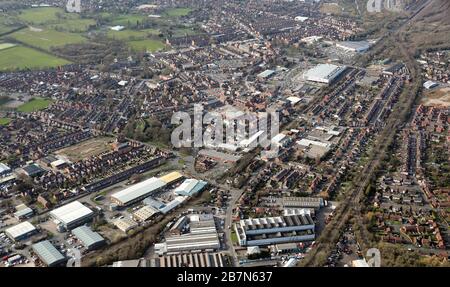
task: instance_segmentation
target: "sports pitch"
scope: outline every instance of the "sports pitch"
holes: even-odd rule
[[[128,42],[129,45],[133,50],[138,51],[145,51],[154,52],[158,51],[163,50],[166,46],[163,42],[155,40],[142,40],[140,41],[132,41]]]
[[[33,98],[33,99],[26,103],[18,107],[17,110],[20,112],[30,113],[31,112],[42,110],[48,107],[53,101],[48,99],[37,98]]]
[[[26,44],[31,46],[50,51],[52,47],[64,46],[65,45],[85,42],[86,38],[78,34],[73,33],[61,32],[49,29],[45,30],[35,29],[28,28],[14,33],[9,36],[13,38],[18,41]]]
[[[70,62],[66,60],[35,50],[27,47],[20,46],[16,46],[1,50],[0,51],[0,71],[20,70],[27,69],[33,69],[50,68],[70,64]]]

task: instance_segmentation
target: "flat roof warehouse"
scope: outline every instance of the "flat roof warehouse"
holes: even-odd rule
[[[145,198],[146,197],[166,186],[166,182],[158,178],[153,177],[149,179],[132,186],[116,193],[111,196],[112,201],[122,206],[125,206],[133,203]]]
[[[89,220],[94,215],[93,211],[78,201],[73,202],[68,204],[54,210],[50,213],[51,217],[55,219],[55,224],[62,224],[65,228],[69,229],[81,224]]]

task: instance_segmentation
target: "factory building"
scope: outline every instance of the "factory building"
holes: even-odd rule
[[[193,179],[187,179],[178,187],[174,190],[175,195],[185,196],[189,196],[191,197],[196,195],[200,192],[207,186],[207,182],[201,180]]]
[[[79,240],[80,240],[83,245],[84,246],[89,250],[93,250],[106,244],[106,242],[104,238],[98,233],[93,231],[87,226],[81,226],[72,230],[72,234]]]
[[[324,202],[323,198],[315,197],[284,197],[282,200],[283,207],[286,208],[308,208],[317,210],[325,206],[325,202]]]
[[[241,220],[235,224],[235,230],[238,237],[239,243],[242,246],[255,246],[268,245],[282,243],[308,241],[313,241],[315,237],[315,225],[310,215],[301,215],[283,216]]]
[[[32,249],[34,252],[46,266],[51,267],[62,265],[66,260],[65,256],[60,253],[48,240],[46,240],[33,245],[32,244]]]
[[[113,223],[118,229],[126,233],[134,228],[138,226],[138,224],[133,220],[129,218],[124,218],[116,220]]]
[[[89,221],[93,218],[94,212],[90,209],[78,201],[73,202],[68,204],[54,210],[50,212],[50,216],[53,218],[55,223],[61,231],[68,230],[72,229]]]
[[[112,201],[120,206],[126,206],[144,199],[145,198],[160,190],[166,186],[166,182],[158,178],[153,177],[149,179],[134,185],[130,187],[116,193],[111,196]]]
[[[32,209],[28,207],[24,204],[19,204],[21,205],[16,206],[16,211],[13,216],[19,220],[26,218],[30,218],[34,213]]]
[[[190,234],[178,235],[170,236],[166,238],[166,242],[158,244],[155,244],[155,251],[159,254],[169,254],[185,252],[197,251],[201,251],[218,250],[220,247],[220,243],[217,232],[212,233],[198,234]]]
[[[31,223],[26,221],[18,224],[5,230],[6,235],[11,239],[15,241],[17,241],[25,239],[37,232],[37,230]]]
[[[149,219],[159,212],[159,210],[155,208],[148,205],[147,205],[143,207],[137,210],[137,211],[133,213],[133,218],[139,222],[143,222]]]
[[[175,183],[183,179],[184,177],[181,173],[177,172],[172,172],[159,178],[161,180],[167,184],[168,185],[174,184]]]
[[[0,163],[0,177],[3,177],[8,175],[12,172],[11,171],[10,167],[3,163]]]
[[[201,252],[199,253],[194,253],[174,255],[167,255],[157,258],[152,259],[150,263],[151,267],[226,267],[226,263],[225,256],[221,253],[213,253]]]
[[[308,81],[322,83],[330,85],[348,68],[346,66],[342,66],[342,67],[330,64],[321,64],[309,70],[304,74],[304,78]]]

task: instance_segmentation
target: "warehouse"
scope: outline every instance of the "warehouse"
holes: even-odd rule
[[[173,199],[173,200],[169,202],[162,208],[160,210],[161,213],[166,214],[176,208],[187,200],[189,198],[186,196],[178,196]]]
[[[126,206],[139,201],[162,189],[167,184],[163,180],[153,177],[149,179],[134,185],[130,187],[116,193],[111,196],[111,200],[116,203],[120,206]]]
[[[78,201],[73,202],[68,204],[54,210],[50,214],[57,226],[62,229],[70,230],[91,220],[94,215],[93,211]]]
[[[235,224],[235,231],[241,246],[253,246],[268,245],[282,243],[308,241],[313,241],[315,237],[315,225],[310,215],[294,215],[290,216],[285,216],[249,219],[240,220],[239,222]]]
[[[5,230],[6,235],[11,239],[15,241],[17,241],[25,239],[37,232],[36,228],[29,222],[25,221],[16,225]]]
[[[372,42],[366,41],[343,41],[345,42],[340,42],[336,43],[336,46],[346,51],[352,52],[361,53],[365,52],[370,49],[370,48],[373,44]]]
[[[138,224],[133,220],[129,218],[120,218],[122,219],[115,220],[113,223],[118,229],[126,233],[134,228],[138,226]]]
[[[195,179],[186,179],[180,186],[174,190],[175,195],[187,196],[191,196],[191,197],[197,194],[203,190],[206,186],[207,182]]]
[[[178,172],[172,172],[159,178],[161,180],[167,184],[168,185],[174,184],[175,183],[183,179],[184,177],[183,175]]]
[[[212,253],[203,252],[199,253],[193,253],[178,255],[168,255],[153,259],[151,262],[151,267],[226,267],[226,263],[225,256],[221,253]]]
[[[16,206],[16,212],[14,213],[14,217],[20,220],[22,219],[31,217],[34,213],[32,209],[28,207],[24,204],[19,204],[21,205]]]
[[[284,197],[282,200],[283,207],[286,208],[311,208],[317,210],[323,207],[324,207],[325,203],[323,199],[318,197]]]
[[[0,177],[6,176],[7,175],[11,173],[11,169],[5,164],[4,163],[0,163]]]
[[[316,67],[309,70],[304,74],[304,78],[309,81],[328,84],[328,85],[333,83],[346,69],[347,68],[346,66],[342,66],[342,67],[330,64],[321,64],[316,66]]]
[[[34,252],[46,266],[51,267],[62,265],[65,261],[66,263],[66,258],[47,240],[46,240],[33,245],[32,244],[32,248]]]
[[[81,226],[72,230],[72,234],[79,240],[80,240],[85,247],[89,250],[92,250],[97,248],[105,244],[106,242],[104,238],[98,233],[93,231],[87,226]]]
[[[220,248],[220,244],[217,232],[211,232],[213,233],[197,234],[174,235],[166,238],[166,242],[158,245],[159,250],[157,250],[157,253],[162,254],[169,253],[167,254],[175,253],[200,250],[216,250]],[[155,244],[155,252],[157,246]]]
[[[147,205],[139,209],[134,213],[133,214],[133,218],[138,221],[141,222],[145,221],[149,219],[156,214],[159,213],[159,210],[153,207]]]

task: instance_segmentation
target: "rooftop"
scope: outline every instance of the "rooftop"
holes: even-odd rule
[[[150,194],[153,192],[158,190],[166,185],[166,181],[153,177],[149,179],[134,185],[130,187],[116,193],[112,195],[112,199],[113,198],[119,201],[125,205],[139,198]]]
[[[55,265],[65,260],[65,257],[47,240],[46,240],[33,245],[32,248],[34,251],[45,264],[49,266]]]
[[[87,247],[100,243],[105,241],[105,240],[99,233],[92,231],[89,227],[85,226],[81,226],[71,231],[86,247]]]
[[[62,223],[66,225],[68,225],[73,222],[85,217],[89,216],[93,214],[93,211],[78,201],[74,201],[74,202],[68,204],[54,210],[50,212],[50,215]]]

